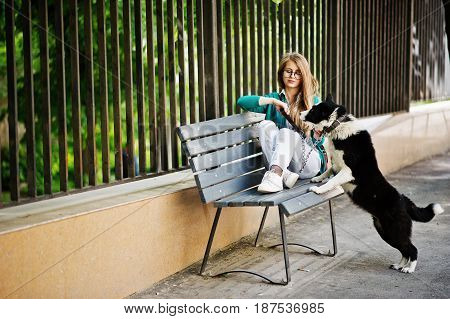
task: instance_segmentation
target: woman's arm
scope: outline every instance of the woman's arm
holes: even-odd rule
[[[237,105],[243,109],[249,111],[261,113],[267,113],[267,105],[274,105],[277,109],[284,108],[288,114],[288,109],[286,103],[274,98],[274,93],[270,93],[263,96],[251,95],[245,96],[241,96],[237,101]]]
[[[241,96],[237,101],[237,105],[241,108],[247,111],[255,112],[260,113],[266,113],[267,111],[267,106],[268,104],[272,104],[272,98],[269,93],[268,95],[262,96],[253,95]]]
[[[248,95],[246,96],[241,96],[237,101],[237,105],[241,108],[247,111],[255,112],[260,113],[266,113],[267,109],[267,107],[265,104],[260,106],[259,101],[261,97],[256,95]]]

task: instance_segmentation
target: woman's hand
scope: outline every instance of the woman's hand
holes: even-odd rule
[[[275,106],[278,111],[281,111],[282,109],[286,112],[285,113],[289,115],[289,109],[287,104],[277,99],[273,98],[272,104]]]

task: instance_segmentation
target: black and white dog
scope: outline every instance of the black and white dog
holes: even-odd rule
[[[415,271],[417,260],[417,249],[411,242],[412,220],[420,222],[429,222],[434,216],[444,212],[440,204],[431,204],[424,208],[419,208],[408,198],[404,195],[399,193],[384,177],[378,167],[374,148],[369,133],[365,130],[359,128],[355,117],[347,113],[345,107],[335,104],[329,94],[324,102],[317,104],[309,110],[301,113],[301,118],[304,122],[317,131],[323,131],[328,138],[328,151],[331,158],[332,167],[321,175],[313,178],[311,182],[320,182],[329,176],[334,175],[324,184],[319,187],[314,185],[310,190],[319,194],[327,192],[340,184],[354,203],[370,213],[373,217],[375,227],[379,234],[387,243],[401,252],[402,258],[398,264],[394,264],[390,267],[408,274]]]

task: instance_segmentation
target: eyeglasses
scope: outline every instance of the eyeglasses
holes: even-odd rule
[[[285,71],[284,69],[284,76],[287,78],[293,77],[291,76],[293,75],[295,79],[300,80],[301,78],[301,73],[297,71],[297,72],[294,73],[294,71],[290,69],[286,69]]]

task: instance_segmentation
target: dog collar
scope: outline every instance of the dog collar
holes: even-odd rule
[[[348,119],[346,114],[344,114],[337,119],[328,127],[324,127],[323,132],[323,133],[327,134],[329,133],[338,127],[342,122],[346,122],[347,118]]]

